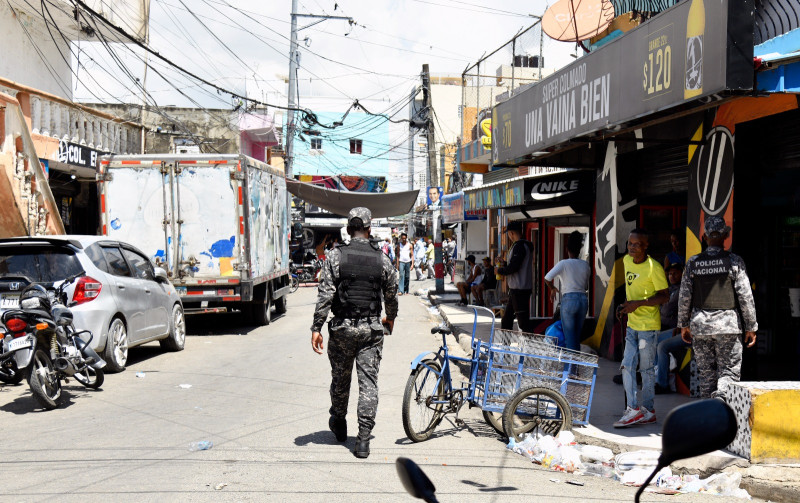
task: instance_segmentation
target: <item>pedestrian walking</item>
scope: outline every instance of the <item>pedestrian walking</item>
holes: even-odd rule
[[[399,291],[398,295],[409,294],[409,289],[410,277],[414,262],[413,249],[411,243],[407,241],[407,233],[401,233],[400,237],[400,241],[398,246],[397,261],[396,265],[399,271]]]
[[[729,386],[740,379],[742,356],[741,332],[744,332],[747,348],[755,344],[758,327],[753,296],[744,261],[739,256],[724,249],[724,242],[731,229],[720,216],[710,216],[705,219],[703,240],[709,245],[705,251],[690,258],[686,265],[680,287],[678,306],[678,323],[684,341],[693,345],[698,371],[700,396],[728,399]]]
[[[425,254],[425,260],[427,272],[427,279],[431,279],[435,277],[435,272],[434,268],[435,260],[435,247],[432,239],[428,239],[427,248]]]
[[[328,355],[331,365],[332,380],[330,388],[331,402],[329,426],[339,443],[347,440],[347,425],[346,420],[353,364],[356,363],[359,392],[357,413],[359,429],[354,451],[355,457],[366,458],[369,454],[369,444],[378,406],[378,375],[384,336],[383,325],[392,332],[398,309],[397,292],[398,284],[397,273],[388,257],[368,241],[372,214],[367,208],[357,207],[349,211],[347,231],[351,238],[350,242],[331,251],[323,267],[318,292],[318,298],[311,331],[312,350],[321,355],[324,350],[321,328],[332,310],[333,316],[328,326]],[[385,304],[386,316],[381,320],[381,295]]]
[[[424,275],[423,273],[425,265],[425,253],[427,248],[424,239],[419,238],[415,240],[414,251],[414,258],[416,278],[419,281],[423,279]]]
[[[551,300],[555,306],[557,295],[561,293],[560,306],[560,313],[566,348],[578,351],[580,350],[581,333],[588,310],[588,292],[591,275],[591,267],[586,261],[579,258],[584,241],[583,236],[580,232],[574,231],[568,236],[567,249],[568,258],[560,261],[545,275],[545,281],[550,292]],[[560,288],[555,285],[555,280],[559,281]]]
[[[618,306],[618,315],[628,314],[625,345],[621,367],[623,384],[626,395],[627,407],[622,417],[613,424],[615,428],[629,427],[637,424],[649,424],[657,422],[654,404],[655,366],[657,338],[661,328],[660,305],[668,301],[668,285],[663,267],[648,255],[649,237],[647,231],[636,228],[629,234],[627,247],[629,252],[623,259],[627,301]],[[642,375],[642,388],[639,393],[636,384],[636,374],[637,364]]]
[[[655,394],[667,394],[672,392],[669,382],[670,354],[678,351],[689,346],[681,337],[680,331],[677,327],[678,305],[680,286],[683,271],[682,264],[674,263],[667,268],[666,272],[669,285],[668,291],[669,301],[661,306],[661,331],[658,337]]]
[[[513,221],[508,223],[505,231],[512,242],[508,255],[507,265],[496,267],[497,273],[506,277],[507,284],[509,288],[509,299],[501,320],[501,329],[513,330],[513,323],[515,316],[521,331],[531,332],[533,328],[529,314],[532,288],[533,248],[532,242],[523,239],[523,226],[521,221]]]

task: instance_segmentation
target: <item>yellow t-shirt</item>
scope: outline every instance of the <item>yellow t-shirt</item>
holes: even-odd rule
[[[626,297],[628,301],[649,299],[658,291],[668,289],[668,285],[663,266],[649,256],[641,264],[635,264],[631,255],[626,255],[623,259],[625,275]],[[661,329],[660,306],[642,306],[633,312],[628,314],[628,327],[638,331],[657,331]]]

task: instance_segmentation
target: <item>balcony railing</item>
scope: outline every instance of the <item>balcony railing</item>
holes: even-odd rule
[[[23,106],[23,111],[30,122],[31,134],[58,139],[85,146],[101,151],[122,154],[137,154],[142,152],[142,126],[122,120],[109,114],[24,86],[0,78],[0,92],[19,98]],[[22,94],[27,94],[29,107],[26,107]]]

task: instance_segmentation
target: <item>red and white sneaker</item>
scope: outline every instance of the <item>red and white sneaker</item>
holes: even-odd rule
[[[644,415],[641,409],[635,409],[628,407],[626,411],[622,417],[616,422],[612,425],[616,428],[625,428],[640,423],[644,419]]]
[[[644,407],[640,407],[640,411],[642,412],[643,416],[642,420],[637,424],[652,424],[656,423],[656,414],[654,409],[651,411]]]

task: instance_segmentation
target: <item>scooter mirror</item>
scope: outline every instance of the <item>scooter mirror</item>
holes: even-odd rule
[[[664,467],[677,460],[697,456],[726,447],[734,440],[737,432],[737,424],[735,416],[731,408],[723,401],[716,399],[709,399],[686,404],[673,409],[667,416],[662,431],[662,451],[659,461]]]
[[[662,452],[659,458],[657,466],[636,493],[634,500],[638,503],[643,491],[657,473],[663,468],[678,460],[701,455],[726,447],[734,440],[737,430],[737,424],[735,416],[731,408],[723,401],[716,399],[708,399],[685,404],[674,409],[668,414],[662,429]]]
[[[429,503],[436,503],[435,492],[435,486],[416,463],[409,459],[404,457],[398,457],[396,461],[396,468],[402,483],[409,494],[416,498],[421,499]]]

